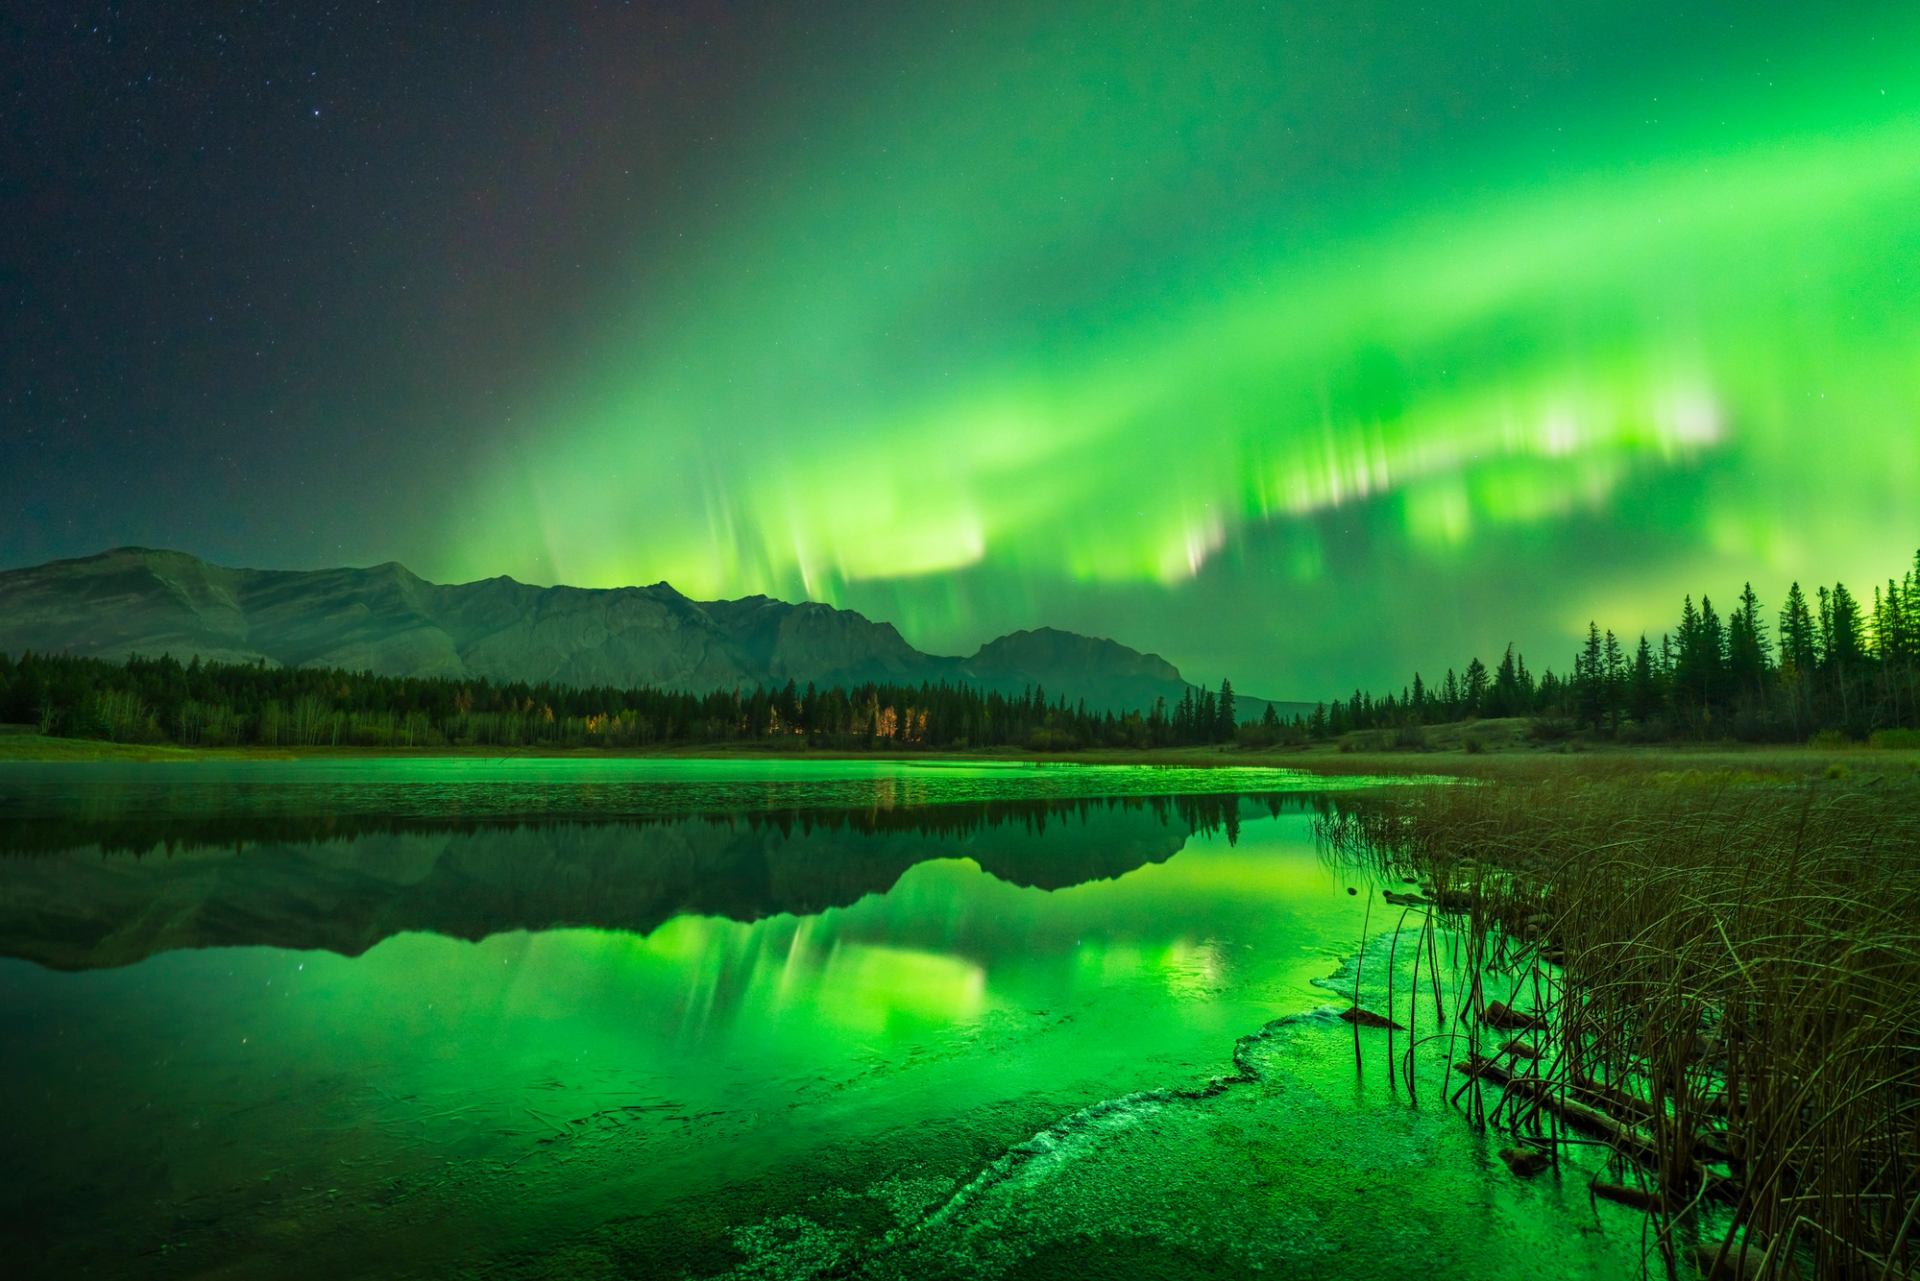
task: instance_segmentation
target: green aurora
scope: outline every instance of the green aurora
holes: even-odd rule
[[[1789,578],[1845,578],[1863,587],[1901,568],[1920,532],[1920,14],[1902,5],[1718,5],[1690,15],[1612,0],[1558,8],[1480,3],[1417,16],[1390,5],[1075,6],[885,17],[858,48],[798,49],[714,142],[658,230],[604,277],[587,342],[551,352],[421,569],[603,586],[664,578],[697,598],[757,592],[830,601],[890,620],[923,649],[963,650],[1003,630],[1051,622],[1162,651],[1191,675],[1279,696],[1316,696],[1521,641],[1552,666],[1591,615],[1625,631],[1668,626],[1682,591],[1731,595],[1750,577],[1773,605]]]

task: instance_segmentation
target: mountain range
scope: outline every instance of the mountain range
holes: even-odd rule
[[[296,571],[220,567],[183,552],[128,547],[0,573],[0,652],[60,652],[108,658],[167,653],[181,659],[333,667],[402,676],[466,677],[590,686],[652,686],[698,692],[730,687],[950,681],[1013,694],[1035,685],[1098,709],[1148,709],[1158,697],[1176,703],[1190,686],[1168,661],[1109,640],[1043,627],[1000,636],[966,657],[931,655],[911,646],[892,625],[819,603],[789,603],[762,596],[697,602],[666,584],[606,589],[529,585],[504,576],[458,585],[429,583],[400,565]],[[1235,701],[1242,721],[1262,715],[1267,701],[1243,696]],[[1280,703],[1283,717],[1310,710],[1309,704]]]

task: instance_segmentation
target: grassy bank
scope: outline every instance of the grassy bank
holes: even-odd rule
[[[209,760],[261,759],[289,759],[291,754],[285,751],[241,748],[196,748],[162,744],[117,743],[101,740],[57,737],[25,732],[0,732],[0,762],[15,761],[33,762],[48,761],[71,762],[115,761],[156,762],[189,762]]]
[[[40,735],[23,726],[0,726],[0,761],[125,761],[172,762],[311,759],[628,759],[667,758],[738,759],[951,759],[1109,765],[1268,766],[1339,775],[1442,774],[1515,781],[1674,775],[1772,781],[1818,778],[1863,781],[1920,777],[1920,751],[1874,749],[1862,746],[1818,747],[1728,745],[1542,745],[1529,741],[1516,722],[1479,721],[1443,729],[1423,751],[1370,748],[1366,736],[1296,747],[1191,746],[1144,750],[1097,749],[1041,753],[1012,747],[936,753],[881,749],[867,750],[747,743],[628,748],[504,749],[482,745],[417,748],[321,747],[186,747]]]
[[[1757,758],[1776,769],[1652,769],[1631,760],[1594,760],[1560,777],[1517,772],[1495,786],[1384,792],[1345,800],[1325,830],[1336,846],[1389,859],[1394,874],[1420,878],[1428,901],[1465,926],[1470,969],[1489,962],[1503,977],[1497,992],[1475,988],[1455,1026],[1461,1107],[1548,1154],[1567,1142],[1607,1144],[1614,1170],[1595,1193],[1644,1207],[1669,1261],[1692,1253],[1704,1274],[1752,1276],[1910,1277],[1920,1262],[1920,928],[1920,782],[1909,767],[1870,771],[1806,754]]]

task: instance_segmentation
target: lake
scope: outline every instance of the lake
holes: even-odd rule
[[[1362,932],[1391,925],[1370,875],[1321,853],[1312,821],[1336,790],[1395,785],[1271,770],[916,762],[434,760],[0,766],[0,1218],[25,1275],[53,1277],[1191,1277],[1277,1275],[1539,1277],[1544,1250],[1560,1276],[1638,1272],[1640,1220],[1592,1210],[1581,1178],[1514,1179],[1455,1110],[1355,1073],[1353,1029],[1340,1021]]]

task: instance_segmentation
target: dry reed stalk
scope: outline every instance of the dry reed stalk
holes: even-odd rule
[[[1466,1080],[1452,1096],[1475,1122],[1531,1133],[1556,1149],[1572,1129],[1611,1145],[1618,1175],[1642,1187],[1659,1251],[1672,1271],[1686,1233],[1712,1222],[1721,1234],[1703,1250],[1704,1269],[1745,1276],[1909,1277],[1920,1263],[1914,1228],[1920,1201],[1920,786],[1827,779],[1791,785],[1742,777],[1614,771],[1601,775],[1374,793],[1341,798],[1321,825],[1331,846],[1421,877],[1429,897],[1461,925]],[[1513,1024],[1515,1003],[1546,1014],[1547,1031],[1499,1033],[1488,1022]],[[1535,1057],[1486,1050],[1481,1031],[1528,1037]],[[1505,976],[1506,998],[1488,996],[1488,976]],[[1501,1087],[1488,1111],[1482,1084]],[[1399,1065],[1411,1081],[1412,1047]]]

